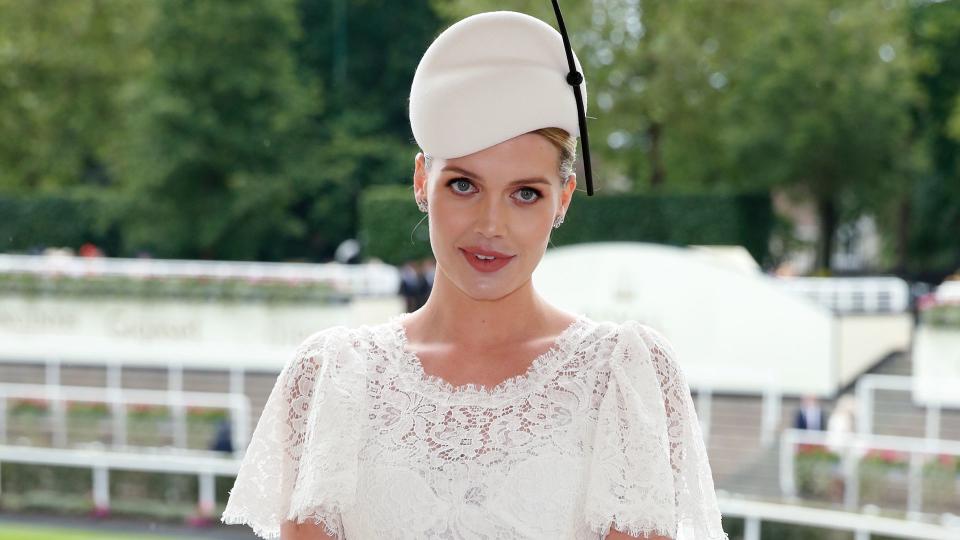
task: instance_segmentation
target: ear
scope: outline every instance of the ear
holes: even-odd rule
[[[418,152],[415,156],[415,166],[413,182],[414,182],[414,194],[415,200],[426,200],[427,198],[426,184],[427,176],[427,172],[425,168],[425,159],[422,152]]]
[[[560,195],[561,199],[561,207],[562,211],[560,215],[565,215],[571,203],[577,185],[576,178],[576,174],[572,173],[568,178],[568,181]]]

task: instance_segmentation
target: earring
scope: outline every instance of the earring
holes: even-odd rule
[[[417,200],[417,204],[420,211],[426,213],[428,212],[427,200]]]
[[[556,217],[554,221],[553,228],[559,228],[559,226],[563,223],[564,219],[564,215],[560,215]]]

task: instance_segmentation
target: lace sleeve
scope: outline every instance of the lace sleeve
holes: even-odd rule
[[[282,370],[268,398],[245,453],[221,519],[224,524],[247,524],[259,538],[270,539],[279,538],[281,525],[286,519],[301,523],[307,518],[323,525],[328,535],[339,540],[344,538],[340,515],[341,508],[351,500],[355,482],[356,448],[349,445],[356,440],[351,419],[356,407],[347,377],[341,376],[344,351],[350,345],[339,334],[339,326],[316,333],[304,340]]]
[[[634,536],[658,534],[679,540],[726,540],[715,495],[712,476],[697,416],[685,377],[677,362],[676,353],[666,338],[656,330],[635,321],[628,321],[622,325],[618,342],[609,359],[611,380],[600,404],[587,502],[587,518],[592,527],[604,537],[612,528]]]

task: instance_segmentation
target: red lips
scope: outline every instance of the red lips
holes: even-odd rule
[[[468,247],[460,248],[465,251],[472,254],[477,254],[485,256],[491,256],[499,258],[508,258],[513,256],[511,255],[492,250],[482,248],[478,246],[470,246]]]
[[[466,248],[460,250],[463,254],[467,262],[476,270],[483,273],[492,273],[501,269],[507,265],[513,260],[514,256],[506,255],[495,251],[482,249],[475,247],[471,247],[469,252]],[[479,259],[476,255],[480,255],[493,258],[487,259]]]

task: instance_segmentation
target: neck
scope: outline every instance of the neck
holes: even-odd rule
[[[438,264],[432,290],[426,303],[414,313],[423,329],[429,329],[430,341],[449,343],[454,342],[466,348],[493,348],[528,339],[531,334],[539,334],[548,324],[549,318],[557,312],[534,290],[530,279],[513,291],[504,296],[494,299],[477,299],[466,294],[447,278],[442,269]]]

